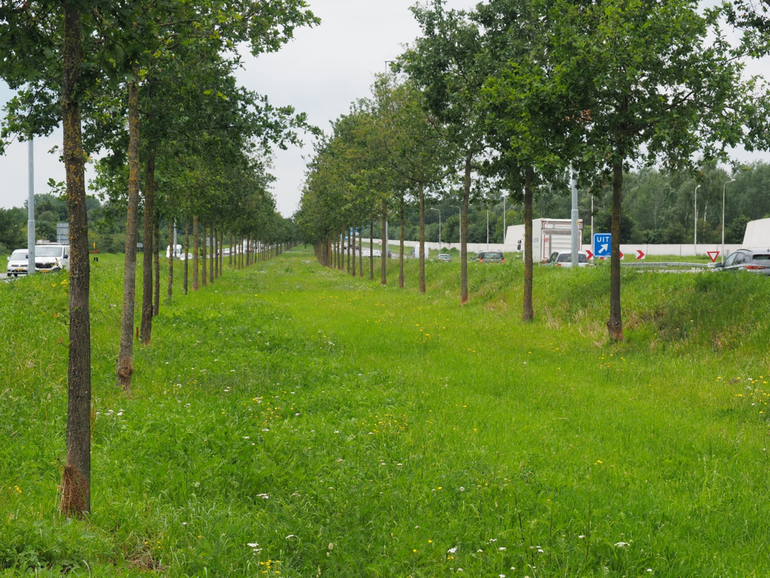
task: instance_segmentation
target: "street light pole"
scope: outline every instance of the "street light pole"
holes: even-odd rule
[[[701,185],[699,184],[695,187],[694,198],[694,253],[697,257],[697,220],[698,216],[697,209],[697,192]]]
[[[31,136],[28,142],[28,234],[27,275],[33,275],[36,271],[36,235],[35,212],[34,183],[34,148],[33,139]]]
[[[722,222],[722,238],[721,263],[724,264],[725,256],[725,200],[726,184],[730,183],[735,182],[735,179],[732,179],[724,183],[723,187]]]

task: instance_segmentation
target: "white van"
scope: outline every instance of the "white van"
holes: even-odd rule
[[[64,269],[69,270],[70,262],[70,245],[50,244],[35,245],[35,268],[37,272],[52,272]],[[19,249],[14,251],[8,260],[7,275],[11,277],[26,275],[28,271],[28,253],[27,249]]]

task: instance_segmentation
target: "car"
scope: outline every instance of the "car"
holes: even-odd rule
[[[545,263],[547,265],[559,267],[572,267],[572,251],[568,252],[553,252]],[[579,250],[578,255],[578,267],[586,267],[590,265],[587,253]]]
[[[362,251],[362,256],[365,257],[371,257],[369,256],[377,257],[381,257],[381,250],[377,249],[373,249],[370,253],[370,249],[366,248],[365,247]]]
[[[438,261],[450,262],[452,257],[451,254],[443,253],[442,253],[437,256]]]
[[[724,262],[716,265],[717,270],[724,271],[744,271],[767,276],[770,276],[770,249],[751,249],[741,248],[730,254]]]
[[[38,272],[53,272],[65,269],[69,269],[70,254],[70,247],[67,245],[51,244],[45,245],[37,245],[35,248],[35,270]],[[28,249],[17,249],[8,257],[7,274],[8,278],[27,275],[28,271]]]
[[[478,253],[475,259],[477,262],[484,263],[504,263],[504,257],[502,252],[498,251],[486,251]]]

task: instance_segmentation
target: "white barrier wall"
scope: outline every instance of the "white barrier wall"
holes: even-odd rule
[[[721,260],[722,254],[722,244],[704,244],[698,243],[696,252],[694,244],[621,244],[621,250],[627,259],[637,256],[637,251],[641,250],[647,258],[654,256],[679,256],[683,257],[694,256],[707,256],[709,252],[720,252],[716,260]],[[517,252],[517,244],[485,243],[468,243],[468,253],[475,253],[488,250],[509,253]],[[409,254],[413,248],[419,248],[419,241],[404,241],[405,254]],[[725,244],[725,257],[744,245],[738,244]],[[390,240],[388,244],[392,253],[398,253],[399,241]],[[460,250],[460,243],[441,243],[442,248]],[[426,249],[433,251],[439,251],[439,244],[435,242],[425,242]],[[369,246],[369,239],[363,239],[364,249]],[[591,249],[590,245],[584,244],[580,250]],[[379,247],[380,239],[374,239],[375,246]]]

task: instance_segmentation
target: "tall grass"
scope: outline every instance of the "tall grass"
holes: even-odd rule
[[[135,345],[134,395],[128,398],[115,388],[120,269],[118,257],[102,259],[93,272],[92,310],[94,361],[93,512],[86,522],[64,521],[56,510],[66,415],[66,275],[42,275],[0,286],[2,344],[0,362],[6,377],[0,391],[0,567],[6,575],[146,575],[147,571],[170,576],[432,576],[461,573],[468,576],[758,576],[770,573],[770,551],[763,536],[770,508],[767,478],[768,314],[770,287],[763,278],[714,274],[623,273],[623,297],[626,343],[606,344],[609,279],[607,267],[570,271],[538,267],[535,278],[535,323],[520,323],[522,267],[518,261],[470,267],[471,305],[459,307],[459,263],[427,263],[428,294],[417,292],[417,262],[407,262],[407,289],[362,280],[318,266],[309,252],[297,250],[244,271],[229,271],[213,285],[161,307],[150,346]],[[391,261],[388,283],[397,284],[397,262]]]

